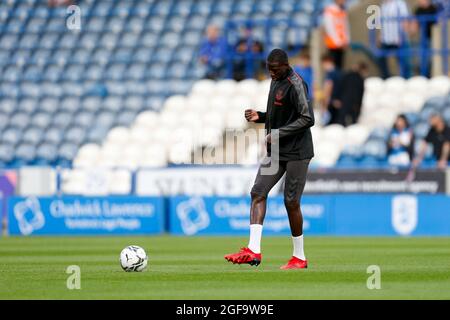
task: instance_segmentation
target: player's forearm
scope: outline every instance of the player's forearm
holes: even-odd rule
[[[443,161],[447,161],[450,153],[450,142],[445,142],[442,148],[441,158],[438,160]]]
[[[298,119],[291,123],[283,127],[279,128],[279,138],[281,138],[292,135],[297,134],[313,126],[314,124],[314,118],[308,115],[307,116],[303,115],[298,118]]]

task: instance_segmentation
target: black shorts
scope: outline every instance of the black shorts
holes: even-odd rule
[[[284,173],[286,173],[284,189],[284,199],[289,202],[294,201],[299,201],[303,192],[306,181],[307,172],[310,159],[283,161],[279,161],[278,169],[272,174],[265,174],[261,172],[262,168],[267,168],[271,165],[270,158],[266,157],[263,161],[258,171],[253,188],[252,187],[251,194],[266,197],[275,184],[283,177]]]

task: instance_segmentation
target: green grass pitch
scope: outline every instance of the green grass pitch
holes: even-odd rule
[[[450,299],[450,238],[377,238],[305,237],[305,247],[310,266],[307,270],[281,271],[278,267],[286,262],[291,253],[291,242],[289,237],[263,237],[263,262],[258,268],[247,265],[234,265],[225,261],[222,255],[236,251],[248,241],[245,237],[197,237],[149,236],[149,237],[20,237],[0,238],[0,299]],[[120,268],[118,260],[120,250],[131,243],[144,247],[149,255],[149,265],[146,271],[141,273],[126,273]],[[68,290],[66,286],[67,277],[66,268],[70,265],[78,265],[81,269],[81,290]],[[366,268],[371,265],[378,265],[381,270],[381,289],[369,290],[366,285],[369,275]]]

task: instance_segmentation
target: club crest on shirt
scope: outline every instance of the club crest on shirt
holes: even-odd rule
[[[275,95],[275,100],[276,100],[274,104],[280,106],[282,106],[283,105],[281,101],[283,98],[284,94],[282,90],[281,89],[277,91]]]
[[[283,92],[281,89],[277,91],[276,94],[276,100],[282,100],[283,96]]]

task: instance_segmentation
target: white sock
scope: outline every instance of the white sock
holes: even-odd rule
[[[294,256],[302,260],[306,260],[304,253],[303,244],[303,235],[296,237],[292,237],[293,243],[293,256]]]
[[[255,253],[260,253],[261,251],[261,242],[262,232],[263,226],[259,224],[251,224],[250,227],[250,237],[249,241],[248,248]]]

